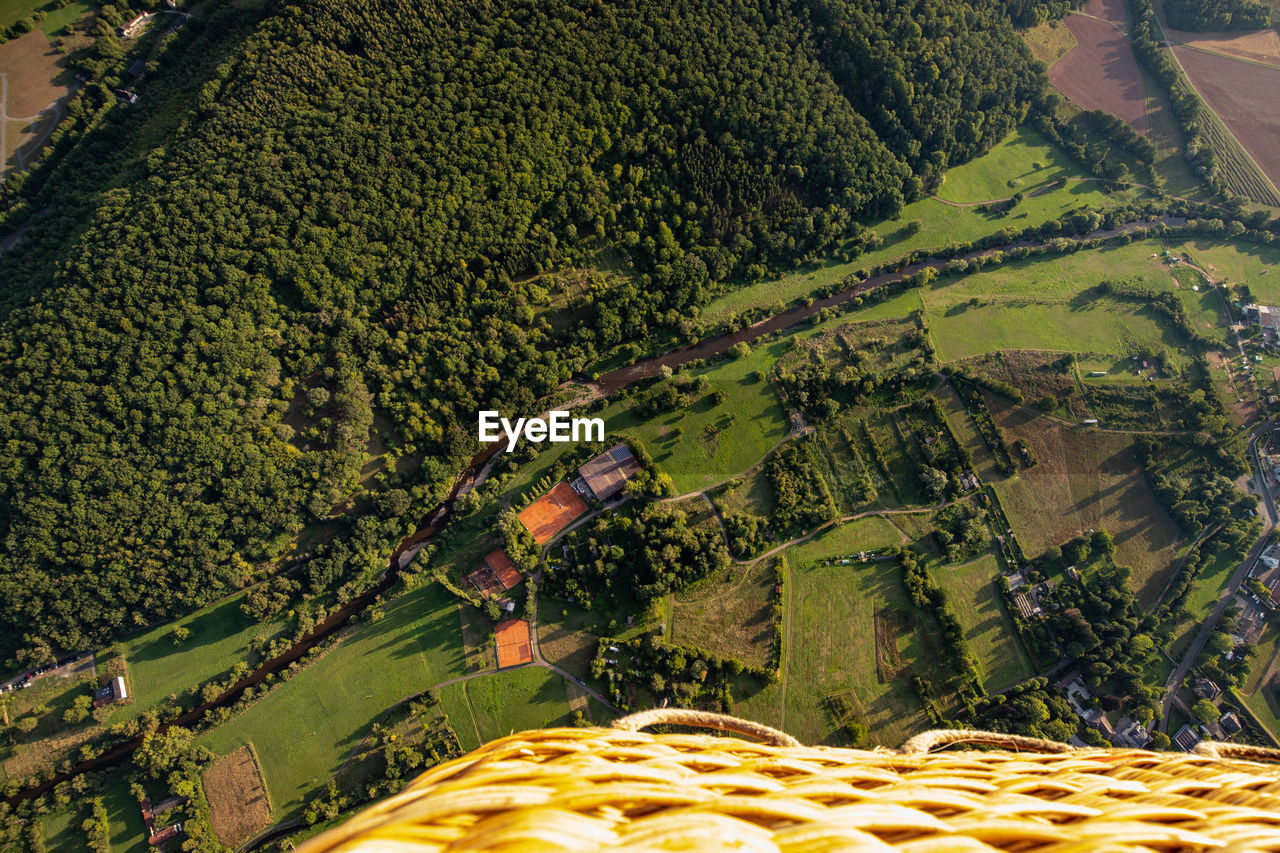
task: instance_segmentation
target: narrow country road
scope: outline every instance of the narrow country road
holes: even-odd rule
[[[1247,553],[1244,559],[1234,571],[1222,596],[1207,619],[1202,624],[1200,630],[1165,683],[1166,694],[1159,730],[1166,733],[1176,691],[1182,684],[1204,648],[1209,637],[1213,633],[1226,610],[1234,603],[1237,591],[1265,548],[1270,544],[1271,536],[1277,525],[1277,512],[1273,498],[1266,484],[1256,444],[1261,435],[1273,428],[1269,423],[1262,427],[1255,429],[1248,442],[1248,454],[1254,467],[1256,480],[1263,495],[1262,499],[1264,526],[1263,534]]]

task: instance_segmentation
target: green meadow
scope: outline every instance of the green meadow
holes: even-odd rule
[[[226,723],[205,734],[201,741],[218,754],[224,754],[251,742],[259,758],[272,802],[280,816],[295,815],[318,793],[378,717],[392,705],[442,681],[464,674],[457,603],[436,583],[411,590],[387,603],[380,618],[358,624],[341,642],[278,688]]]

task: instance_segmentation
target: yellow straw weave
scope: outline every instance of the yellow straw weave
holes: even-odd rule
[[[300,848],[304,852],[349,851],[412,853],[440,850],[531,851],[610,850],[899,851],[1280,850],[1280,766],[1237,756],[1271,757],[1271,751],[1206,743],[1199,754],[1073,748],[1051,742],[979,732],[940,731],[918,736],[896,751],[804,747],[776,730],[728,717],[663,711],[621,720],[614,728],[550,729],[513,734],[424,773],[399,794],[377,804]],[[707,725],[749,733],[771,743],[696,734],[649,734],[631,730],[659,722]],[[999,745],[1003,749],[929,752],[934,747],[973,741]]]

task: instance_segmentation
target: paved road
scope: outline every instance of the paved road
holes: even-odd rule
[[[1231,576],[1227,588],[1180,661],[1171,673],[1165,684],[1167,693],[1163,703],[1163,715],[1158,729],[1166,734],[1176,691],[1186,678],[1191,668],[1199,657],[1210,635],[1216,628],[1225,611],[1234,603],[1237,591],[1257,561],[1260,554],[1269,543],[1273,532],[1277,526],[1277,512],[1274,499],[1266,485],[1258,453],[1257,444],[1259,438],[1273,430],[1273,425],[1267,424],[1254,430],[1249,440],[1247,452],[1255,472],[1255,479],[1264,497],[1260,504],[1263,508],[1264,532]]]

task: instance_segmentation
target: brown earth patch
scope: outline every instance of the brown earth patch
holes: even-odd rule
[[[1167,35],[1172,42],[1242,60],[1257,62],[1280,67],[1280,33],[1273,28],[1254,32],[1190,32],[1167,29]]]
[[[914,626],[914,620],[910,614],[897,608],[875,608],[874,615],[877,677],[880,683],[889,683],[900,677],[904,663],[898,648],[899,637],[911,631]]]
[[[204,790],[210,805],[212,826],[219,840],[228,847],[235,848],[252,838],[270,825],[272,818],[271,807],[252,747],[242,746],[218,761],[204,773],[202,780]]]
[[[0,70],[8,79],[7,100],[7,112],[10,118],[28,118],[47,108],[67,92],[67,88],[55,82],[66,69],[66,57],[51,45],[44,33],[38,29],[0,45]]]
[[[1096,16],[1118,24],[1124,24],[1126,19],[1125,14],[1125,5],[1124,0],[1088,0],[1082,8],[1084,14]]]
[[[1274,185],[1280,186],[1280,102],[1280,67],[1264,66],[1180,46],[1173,49],[1185,72],[1203,98]]]
[[[1149,129],[1145,91],[1136,59],[1123,28],[1104,20],[1079,14],[1067,16],[1065,22],[1078,44],[1049,70],[1049,78],[1054,85],[1081,108],[1103,110],[1123,120],[1140,133],[1146,134]]]
[[[528,621],[512,619],[499,624],[496,629],[497,667],[502,668],[533,662],[533,657],[530,638],[529,625]]]

